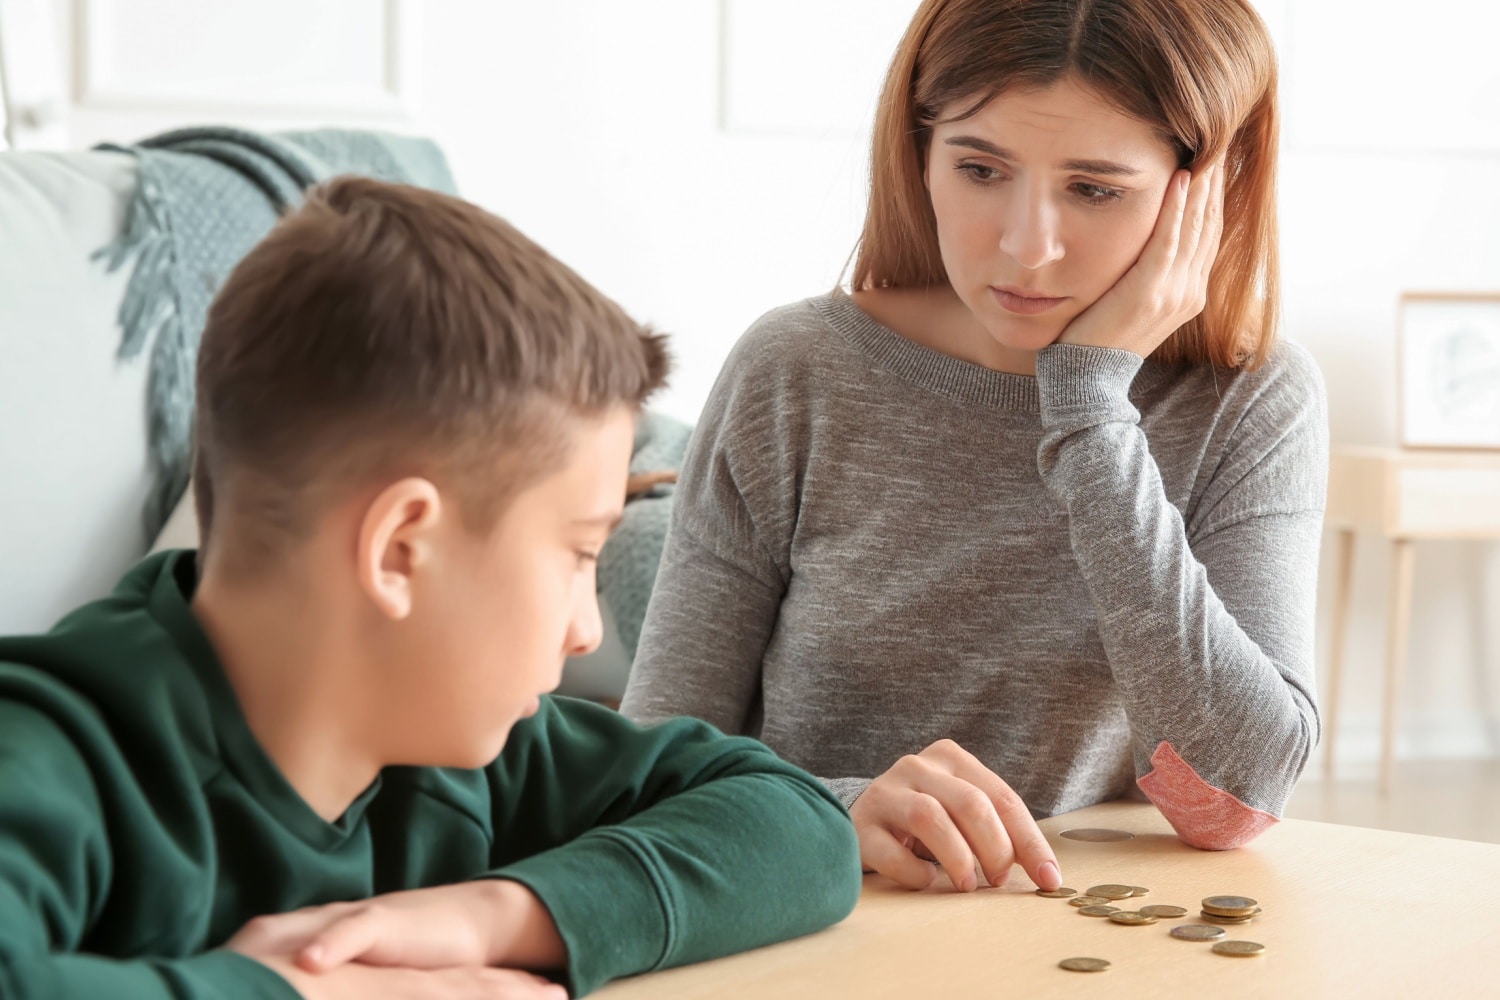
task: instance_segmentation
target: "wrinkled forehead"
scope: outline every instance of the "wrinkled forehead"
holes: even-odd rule
[[[1070,78],[1050,85],[1016,84],[1002,90],[987,90],[956,99],[939,109],[930,134],[937,144],[958,136],[975,136],[1023,157],[1032,151],[1043,152],[1065,149],[1068,158],[1134,158],[1154,162],[1164,157],[1179,166],[1187,152],[1161,124],[1144,120],[1103,91]]]

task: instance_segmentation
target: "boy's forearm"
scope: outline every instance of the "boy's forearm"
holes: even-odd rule
[[[562,970],[567,966],[567,951],[551,913],[531,889],[521,883],[507,879],[486,879],[472,884],[481,895],[482,906],[490,932],[489,966],[544,971]]]

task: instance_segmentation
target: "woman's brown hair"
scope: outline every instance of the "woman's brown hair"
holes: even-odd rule
[[[1274,52],[1265,26],[1246,0],[925,0],[901,40],[884,85],[874,126],[869,207],[851,278],[853,288],[924,287],[947,283],[923,172],[932,127],[945,114],[954,121],[973,115],[994,96],[1011,88],[1044,88],[1071,77],[1126,113],[1152,126],[1177,152],[1180,165],[1187,168],[1223,156],[1226,170],[1223,234],[1203,313],[1178,329],[1152,356],[1158,361],[1256,367],[1270,354],[1279,317],[1279,282],[1275,174],[1278,146],[1277,74]]]

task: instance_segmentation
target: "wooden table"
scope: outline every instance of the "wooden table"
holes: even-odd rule
[[[1500,452],[1419,450],[1348,446],[1333,449],[1331,456],[1325,525],[1338,533],[1328,693],[1323,713],[1326,772],[1332,778],[1338,731],[1338,707],[1348,626],[1355,531],[1369,531],[1390,540],[1393,566],[1389,586],[1385,678],[1382,717],[1380,789],[1389,792],[1396,734],[1397,703],[1407,661],[1415,555],[1413,541],[1423,539],[1500,540]]]
[[[1152,891],[1138,903],[1176,904],[1190,909],[1189,917],[1135,928],[1081,915],[1064,900],[1041,898],[1018,868],[1009,887],[957,895],[944,878],[927,892],[910,893],[879,876],[867,875],[859,905],[845,922],[810,937],[711,962],[616,982],[595,995],[603,1000],[715,998],[886,998],[912,1000],[982,997],[1199,998],[1500,997],[1500,846],[1286,819],[1248,847],[1226,852],[1202,852],[1183,845],[1150,804],[1103,804],[1042,822],[1069,886],[1081,890],[1105,882],[1147,886]],[[1267,951],[1256,959],[1214,955],[1209,945],[1170,938],[1169,927],[1194,920],[1204,896],[1236,893],[1256,898],[1264,912],[1249,925],[1226,928],[1227,938],[1260,942]],[[1080,843],[1057,835],[1080,826],[1129,830],[1135,838],[1118,843]],[[1058,960],[1076,956],[1105,958],[1113,965],[1101,974],[1072,973],[1058,968]]]

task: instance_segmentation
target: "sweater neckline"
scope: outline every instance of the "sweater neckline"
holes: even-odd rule
[[[246,788],[251,798],[289,832],[320,851],[332,850],[347,841],[361,826],[368,805],[378,793],[383,779],[379,776],[350,805],[337,821],[327,822],[307,803],[255,737],[238,699],[207,636],[191,610],[190,601],[197,584],[196,553],[190,549],[168,553],[149,598],[150,614],[164,627],[186,659],[202,687],[212,718],[212,727],[221,764]]]
[[[858,306],[843,288],[837,287],[826,295],[811,301],[823,320],[845,339],[881,367],[909,383],[953,399],[995,409],[1040,413],[1040,397],[1035,376],[1001,372],[945,354],[908,338],[880,323]],[[1130,393],[1134,398],[1160,383],[1171,372],[1169,368],[1147,358],[1132,383]]]

